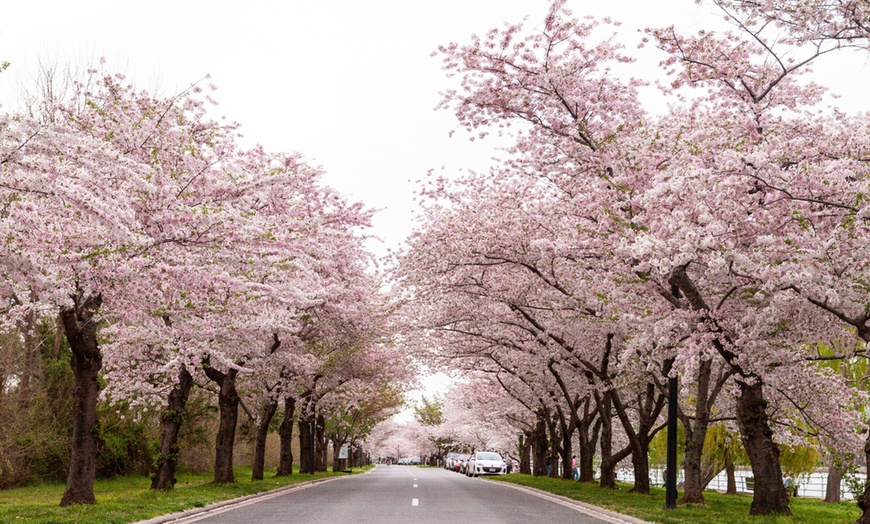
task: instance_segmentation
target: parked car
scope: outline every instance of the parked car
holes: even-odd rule
[[[453,471],[454,469],[454,461],[460,454],[456,452],[448,452],[445,457],[444,464],[445,469]]]
[[[465,468],[467,462],[471,455],[464,454],[458,456],[455,460],[455,471],[464,474],[466,469]]]
[[[472,471],[474,470],[475,462],[475,454],[471,454],[466,462],[465,473],[464,471],[465,476],[469,477],[473,476]]]
[[[507,473],[507,464],[498,452],[476,452],[470,457],[466,467],[466,475],[474,477],[481,475],[503,475]]]

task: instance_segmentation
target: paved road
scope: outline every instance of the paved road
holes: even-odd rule
[[[528,524],[539,522],[597,524],[611,524],[623,521],[603,515],[593,516],[570,504],[556,502],[498,483],[467,477],[441,469],[406,466],[379,466],[372,472],[313,485],[307,488],[249,503],[187,518],[176,522],[211,524],[271,524],[376,523],[380,524],[403,523],[505,523]]]

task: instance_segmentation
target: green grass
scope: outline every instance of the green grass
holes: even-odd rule
[[[290,477],[274,478],[274,472],[267,472],[263,481],[251,481],[251,468],[239,467],[235,469],[236,483],[229,485],[210,485],[212,474],[185,474],[177,475],[178,482],[173,490],[165,492],[149,490],[150,480],[146,477],[123,477],[110,480],[98,480],[95,485],[96,505],[79,505],[61,508],[59,504],[65,488],[64,484],[42,484],[0,491],[0,523],[42,524],[120,524],[138,521],[161,515],[198,507],[221,501],[321,478],[348,475],[341,472],[335,473],[329,472],[310,475],[301,475],[296,472]],[[360,473],[361,469],[355,468],[353,473]]]
[[[860,511],[854,502],[826,503],[820,500],[802,497],[792,499],[790,505],[793,515],[789,517],[749,516],[749,509],[752,499],[751,495],[726,495],[709,491],[704,493],[706,505],[680,505],[674,510],[664,510],[665,490],[661,488],[652,488],[650,495],[629,494],[630,484],[621,484],[618,490],[601,489],[597,484],[582,484],[571,481],[526,475],[512,474],[493,478],[498,481],[503,481],[531,487],[598,506],[653,522],[667,524],[792,524],[796,523],[851,524],[860,516]]]

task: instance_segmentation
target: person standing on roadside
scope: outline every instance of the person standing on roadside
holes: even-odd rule
[[[577,463],[576,454],[572,456],[571,468],[572,466],[572,474],[573,478],[575,481],[579,480],[579,472],[577,467]]]

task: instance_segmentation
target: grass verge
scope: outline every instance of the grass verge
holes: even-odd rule
[[[640,495],[627,492],[632,485],[620,484],[617,490],[602,489],[596,484],[586,484],[565,480],[516,474],[487,478],[531,487],[653,522],[665,524],[794,524],[798,523],[841,524],[853,524],[860,515],[860,511],[854,502],[825,503],[819,499],[801,497],[792,499],[790,505],[793,515],[789,517],[749,516],[749,509],[752,499],[751,495],[727,495],[709,491],[704,493],[706,505],[680,505],[674,510],[664,510],[665,490],[661,488],[652,488],[650,495]]]
[[[64,484],[42,484],[0,491],[0,523],[38,524],[123,524],[198,507],[203,507],[209,504],[322,478],[349,475],[344,472],[328,472],[311,475],[300,475],[295,470],[292,476],[276,478],[273,471],[267,472],[263,481],[252,481],[250,467],[236,467],[235,471],[236,483],[228,485],[211,485],[212,474],[177,474],[178,483],[172,491],[150,491],[150,479],[146,477],[122,477],[109,480],[97,480],[95,487],[97,505],[79,505],[61,508],[59,504],[65,488]],[[353,473],[359,473],[367,468],[354,468]]]

